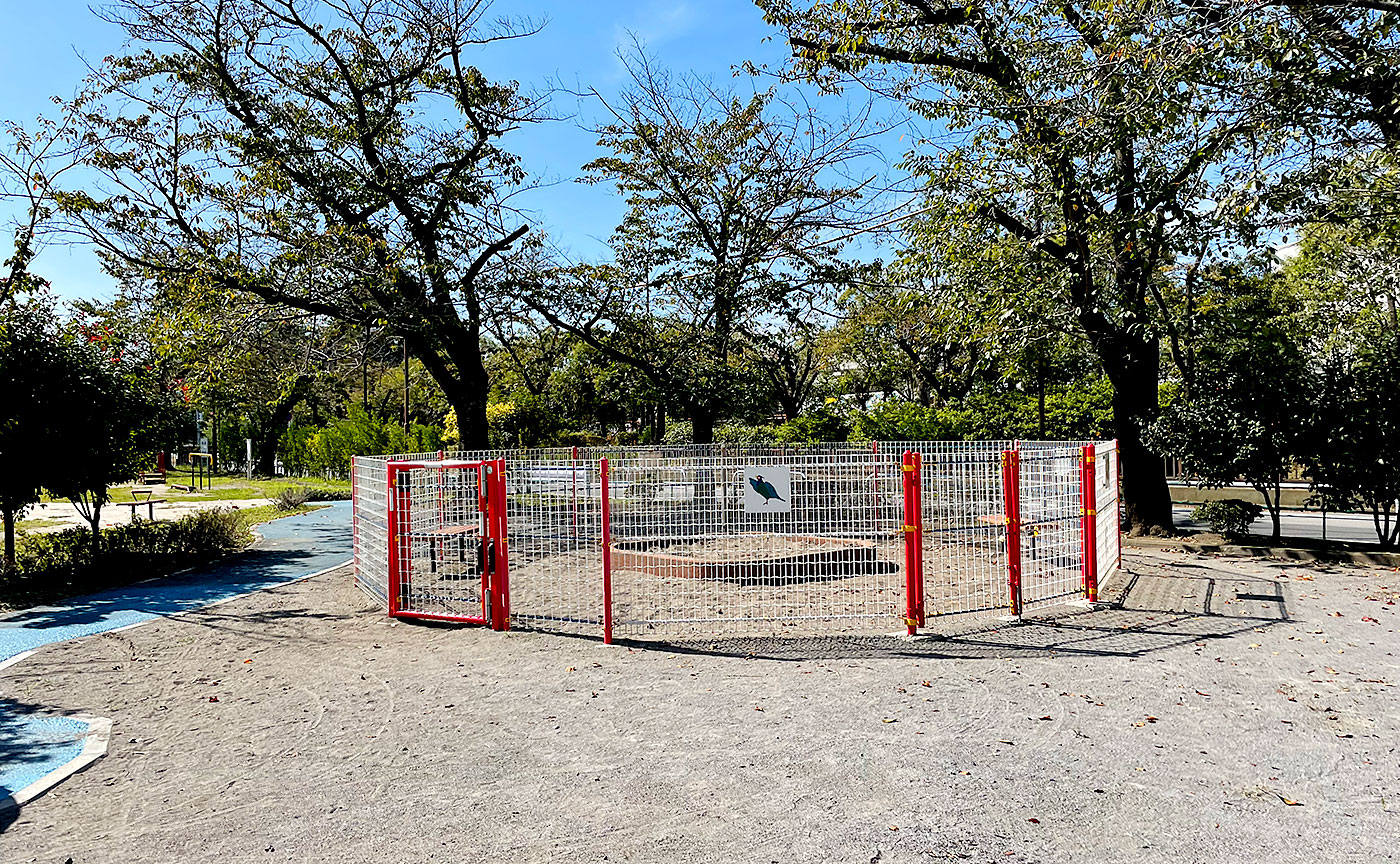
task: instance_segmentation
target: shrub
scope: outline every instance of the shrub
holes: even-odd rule
[[[325,502],[349,500],[353,497],[349,488],[303,487],[306,502]]]
[[[781,443],[796,443],[800,444],[845,441],[850,432],[850,426],[844,418],[828,409],[823,409],[796,417],[775,428],[773,439]]]
[[[0,602],[9,605],[32,605],[123,584],[138,578],[167,575],[181,569],[207,562],[245,547],[253,538],[238,510],[230,507],[205,510],[168,522],[142,521],[101,530],[101,556],[93,562],[90,531],[80,527],[57,533],[21,534],[17,537],[16,566],[0,576]]]
[[[669,445],[685,445],[693,443],[693,425],[690,420],[676,421],[669,423],[661,443]]]
[[[1227,499],[1205,503],[1192,511],[1192,520],[1207,522],[1215,532],[1227,536],[1235,537],[1247,534],[1249,526],[1262,515],[1264,509],[1261,505],[1238,499]]]
[[[304,487],[294,486],[282,489],[273,499],[273,505],[280,511],[289,512],[298,510],[310,499],[310,492]]]

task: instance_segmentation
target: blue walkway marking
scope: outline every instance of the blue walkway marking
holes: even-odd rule
[[[22,790],[79,757],[83,751],[90,724],[71,717],[41,715],[17,712],[7,700],[0,699],[0,802],[13,801]]]
[[[338,502],[307,514],[275,520],[256,527],[263,538],[254,549],[187,574],[70,599],[61,606],[29,608],[0,618],[0,661],[49,644],[103,632],[202,607],[212,603],[301,578],[346,562],[352,554],[351,503]],[[81,720],[41,713],[44,706],[23,705],[0,696],[0,803],[81,754],[89,726]]]
[[[336,502],[329,506],[303,515],[274,520],[255,528],[265,538],[252,550],[183,575],[70,599],[60,606],[31,608],[0,618],[0,661],[48,644],[104,632],[164,616],[200,608],[219,601],[300,578],[348,561],[352,555],[351,502]]]

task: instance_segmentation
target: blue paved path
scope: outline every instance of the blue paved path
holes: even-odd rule
[[[61,606],[29,609],[0,618],[0,661],[48,644],[112,630],[203,606],[273,585],[288,582],[346,562],[351,556],[350,502],[339,502],[308,514],[276,520],[256,528],[264,538],[253,550],[187,574],[71,599]],[[88,724],[76,719],[32,713],[32,709],[0,697],[0,802],[73,759],[82,751]],[[6,823],[0,817],[0,832]]]
[[[348,561],[352,556],[351,503],[339,502],[307,514],[279,519],[256,527],[264,539],[252,551],[181,576],[111,590],[68,600],[61,606],[32,608],[0,618],[0,661],[47,644],[108,631],[171,614],[196,609],[218,601],[302,577]]]

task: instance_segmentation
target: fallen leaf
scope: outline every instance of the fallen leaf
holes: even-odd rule
[[[1032,817],[1027,819],[1028,822],[1034,824],[1040,824],[1040,819]]]
[[[898,722],[897,718],[883,718],[882,723],[888,724]]]
[[[210,696],[208,700],[208,701],[212,703],[216,703],[219,702],[219,698],[216,696]]]
[[[1051,715],[1045,715],[1041,717],[1040,716],[1039,720],[1044,721],[1049,721],[1054,719]]]

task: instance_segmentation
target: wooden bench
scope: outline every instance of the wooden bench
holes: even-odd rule
[[[167,499],[157,499],[151,498],[148,493],[148,497],[142,500],[136,500],[128,502],[124,501],[110,502],[118,506],[123,506],[131,508],[131,522],[137,521],[137,508],[144,505],[148,507],[148,519],[154,522],[154,504],[159,503],[165,503]],[[133,489],[133,494],[137,491]]]

